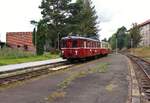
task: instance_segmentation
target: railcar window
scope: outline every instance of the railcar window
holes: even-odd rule
[[[84,47],[84,41],[82,40],[80,40],[79,45],[79,47]]]
[[[77,40],[72,40],[72,48],[76,48],[77,46]]]

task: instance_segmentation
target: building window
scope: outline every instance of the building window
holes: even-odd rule
[[[24,45],[24,50],[28,50],[28,46],[26,45]]]
[[[17,48],[20,48],[22,46],[18,45],[17,44]]]

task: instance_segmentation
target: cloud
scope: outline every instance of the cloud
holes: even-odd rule
[[[122,27],[120,26],[125,26],[128,30],[131,26],[131,24],[135,22],[140,23],[146,21],[148,19],[150,19],[150,14],[149,12],[150,8],[149,3],[150,5],[150,0],[92,0],[96,8],[97,12],[98,15],[101,21],[100,24],[101,31],[98,33],[101,35],[101,39],[106,38],[104,37],[108,38],[114,33],[118,30],[116,29]]]
[[[41,18],[40,9],[39,11],[38,7],[40,4],[41,0],[3,0],[1,1],[0,2],[0,15],[1,13],[0,20],[0,32],[2,40],[5,41],[5,32],[9,32],[26,31],[31,31],[33,30],[33,26],[30,23],[31,20],[36,19],[34,20],[39,20]]]
[[[101,23],[104,22],[110,22],[111,21],[113,17],[113,13],[107,9],[103,9],[98,12],[99,19]]]
[[[145,21],[148,19],[150,19],[150,14],[149,12],[150,8],[149,3],[150,5],[150,0],[92,0],[92,1],[95,6],[97,13],[98,17],[99,15],[100,27],[101,31],[98,33],[101,35],[101,39],[106,38],[104,37],[109,38],[119,27],[124,26],[128,28],[130,28],[132,23],[135,22],[140,23]],[[14,31],[32,31],[33,27],[30,23],[29,21],[33,19],[38,20],[41,18],[40,9],[38,9],[39,4],[40,6],[41,0],[1,0],[0,3],[0,34],[3,34],[5,33],[3,32]],[[2,36],[3,40],[5,38],[4,35],[2,35],[3,37]]]

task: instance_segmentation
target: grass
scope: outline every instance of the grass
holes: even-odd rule
[[[104,73],[107,72],[109,63],[101,63],[97,65],[96,66],[94,69],[90,69],[94,72]]]
[[[110,84],[106,86],[105,89],[110,92],[111,92],[116,88],[119,86],[112,84]]]
[[[55,92],[54,92],[47,97],[49,98],[45,98],[45,100],[50,101],[56,100],[56,99],[65,97],[66,93],[67,92],[61,91],[57,91]]]
[[[74,72],[76,71],[72,72],[70,70],[71,73],[69,77],[65,79],[61,82],[58,84],[58,90],[57,91],[52,93],[46,98],[45,99],[46,101],[50,101],[50,102],[57,99],[62,98],[66,96],[66,92],[64,92],[64,89],[68,87],[70,84],[71,86],[71,84],[75,79],[85,77],[89,74],[96,73],[102,73],[107,72],[108,68],[107,70],[109,64],[107,63],[101,63],[97,65],[96,64],[95,68],[91,68],[83,71],[78,71]]]
[[[7,48],[2,48],[4,49],[0,49],[0,66],[4,65],[13,64],[28,62],[34,61],[45,60],[56,58],[60,57],[59,56],[59,54],[51,53],[45,53],[45,54],[40,56],[36,56],[36,55],[30,52],[27,52],[19,50]]]
[[[96,64],[95,68],[91,68],[86,71],[74,72],[73,71],[72,75],[69,75],[71,76],[67,78],[58,85],[60,88],[60,89],[64,89],[68,87],[72,82],[74,80],[78,78],[84,77],[88,75],[88,74],[97,73],[103,73],[107,72],[108,68],[108,63],[101,63],[97,65]]]
[[[145,48],[147,47],[143,48],[138,48],[132,49],[133,54],[140,57],[147,59],[149,59],[150,61],[150,47],[148,48],[149,47]],[[131,50],[130,49],[130,51],[131,51]]]
[[[82,71],[78,72],[73,73],[75,72],[73,72],[71,76],[67,78],[58,85],[60,88],[60,89],[64,89],[68,87],[72,82],[74,80],[77,78],[80,78],[85,76],[89,73],[88,72]]]

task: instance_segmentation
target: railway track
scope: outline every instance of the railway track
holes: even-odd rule
[[[51,72],[53,72],[67,68],[72,66],[73,65],[66,61],[63,62],[59,62],[45,65],[38,66],[26,68],[24,68],[20,70],[15,70],[7,72],[0,72],[0,86],[2,86],[10,84],[15,82],[27,80],[32,78],[37,77],[42,75],[47,74]]]
[[[137,78],[138,78],[139,85],[141,96],[141,103],[150,103],[150,62],[146,61],[143,59],[136,56],[130,55],[126,55],[139,67],[135,69]]]

